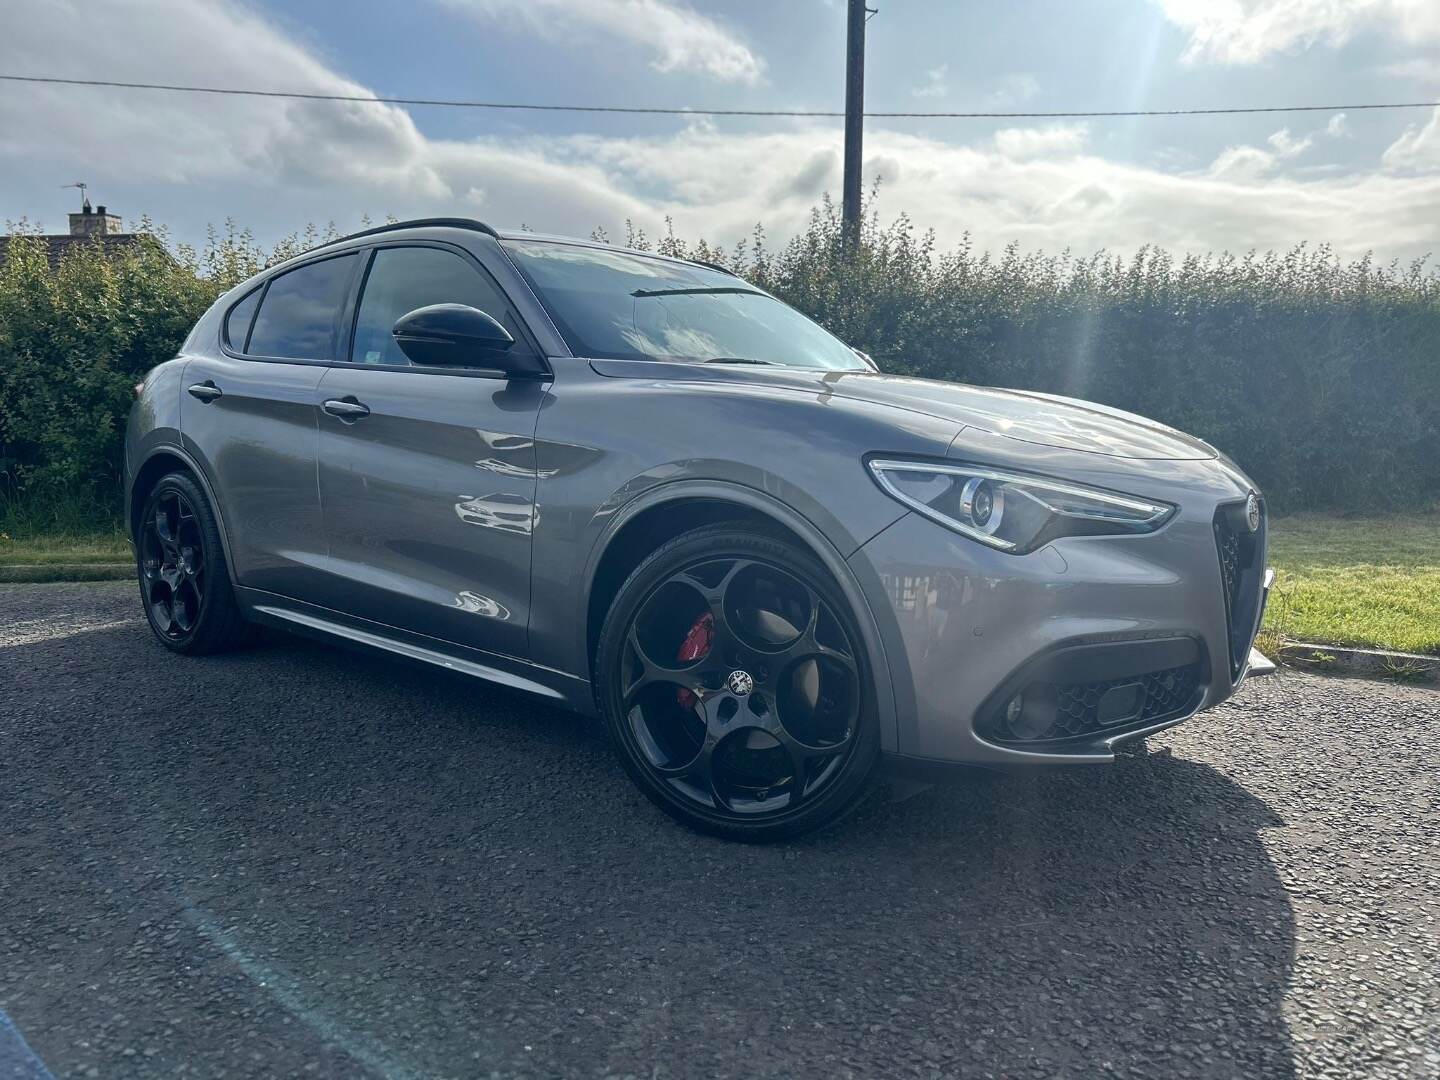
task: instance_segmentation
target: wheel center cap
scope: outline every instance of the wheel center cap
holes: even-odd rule
[[[743,670],[735,670],[726,678],[726,686],[730,692],[738,696],[748,696],[754,689],[754,679],[749,673]]]

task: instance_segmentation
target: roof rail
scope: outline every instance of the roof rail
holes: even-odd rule
[[[679,261],[687,262],[720,272],[729,276],[738,277],[739,275],[732,269],[717,263],[690,257],[679,257]]]
[[[500,234],[492,227],[476,219],[467,218],[438,217],[406,220],[388,223],[343,236],[328,243],[334,244],[372,235],[403,229],[429,227],[448,227],[469,229],[487,234],[498,239]]]

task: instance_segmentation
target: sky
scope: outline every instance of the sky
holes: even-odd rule
[[[0,83],[0,216],[61,231],[79,196],[61,185],[78,180],[131,227],[143,213],[189,243],[230,218],[267,245],[310,222],[351,232],[369,218],[457,215],[562,234],[623,236],[627,218],[654,235],[672,217],[678,235],[732,244],[762,222],[773,239],[793,235],[825,192],[840,191],[842,126],[839,120],[529,113],[245,98]],[[0,0],[0,73],[384,96],[643,106],[839,109],[844,105],[845,3],[832,0]],[[1342,256],[1409,260],[1440,248],[1440,109],[1086,121],[870,119],[865,142],[865,183],[879,182],[881,219],[904,213],[948,247],[968,240],[976,248],[1129,253],[1146,244],[1194,254],[1329,244]],[[875,110],[1036,111],[1440,101],[1440,1],[1415,0],[871,0],[866,106]]]

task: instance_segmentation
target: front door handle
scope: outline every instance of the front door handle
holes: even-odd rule
[[[365,405],[352,396],[341,399],[330,399],[325,401],[322,407],[325,412],[344,421],[352,423],[369,415],[371,410]]]
[[[189,386],[187,392],[194,397],[207,404],[224,395],[223,391],[214,384],[212,380],[207,380],[202,383]]]

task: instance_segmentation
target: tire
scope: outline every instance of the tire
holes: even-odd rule
[[[749,526],[723,523],[699,528],[671,540],[647,557],[621,586],[605,619],[596,654],[597,697],[609,734],[630,777],[650,799],[676,819],[697,830],[733,840],[767,842],[793,837],[836,821],[859,802],[875,770],[880,749],[873,680],[854,615],[831,577],[814,557],[785,538]]]
[[[215,516],[206,497],[193,478],[182,472],[173,472],[161,477],[149,491],[136,533],[137,572],[145,615],[157,639],[171,651],[189,655],[213,654],[237,648],[246,642],[250,631],[236,600]]]

